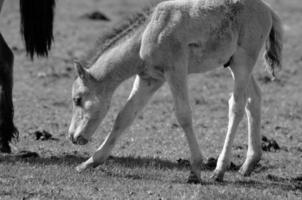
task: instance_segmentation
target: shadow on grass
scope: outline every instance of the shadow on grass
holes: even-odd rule
[[[169,170],[190,171],[189,161],[180,159],[175,162],[158,158],[148,157],[116,157],[110,156],[106,162],[102,165],[104,169],[99,170],[103,172],[108,176],[136,180],[153,180],[165,182],[166,176],[160,177],[156,175],[136,174],[137,170],[130,174],[118,173],[115,170],[110,170],[114,165],[114,168],[123,168],[136,169],[143,168],[141,169]],[[302,184],[301,180],[296,180],[288,178],[284,178],[272,179],[270,174],[263,181],[251,180],[243,180],[218,182],[212,181],[209,179],[205,180],[200,184],[207,186],[215,185],[218,186],[245,188],[268,189],[278,189],[286,191],[291,191],[295,190],[302,191]],[[58,156],[40,157],[36,152],[24,155],[18,155],[0,154],[0,164],[10,163],[25,163],[37,166],[42,165],[50,165],[75,166],[89,158],[87,156],[71,154],[63,154]],[[170,182],[180,184],[186,184],[186,180],[184,180],[178,178],[170,181]],[[213,170],[213,166],[204,165],[203,171],[209,171]]]
[[[126,168],[142,168],[167,169],[189,170],[190,166],[189,161],[180,159],[176,162],[171,161],[163,159],[151,157],[118,157],[110,156],[107,160],[103,165],[108,166],[114,165]],[[56,156],[40,157],[37,153],[33,152],[28,152],[24,154],[0,154],[0,163],[12,163],[21,162],[28,163],[34,165],[54,165],[71,166],[75,166],[89,158],[83,155],[71,154],[64,154]]]
[[[125,168],[149,168],[156,169],[171,170],[175,169],[180,170],[190,170],[190,162],[185,159],[179,159],[174,162],[166,159],[162,159],[157,157],[132,157],[134,156],[122,157],[110,156],[104,164],[101,165],[106,166],[119,166]],[[17,154],[0,154],[0,163],[9,163],[22,162],[29,163],[35,165],[54,165],[71,166],[75,166],[83,162],[88,159],[88,156],[78,154],[70,153],[64,153],[60,155],[57,155],[45,157],[40,156],[37,152],[29,152],[25,151]],[[209,158],[201,167],[201,171],[211,171],[215,169],[216,165],[217,159]],[[263,166],[259,164],[255,170],[255,173],[259,173],[268,170],[272,166]],[[240,165],[237,165],[232,162],[229,171],[237,171],[240,167]]]
[[[89,157],[81,156],[83,155],[68,154],[64,154],[57,156],[40,157],[38,153],[34,152],[20,152],[22,153],[12,154],[0,154],[0,162],[1,164],[10,163],[26,163],[38,166],[41,165],[54,165],[71,166],[76,165],[86,160]]]

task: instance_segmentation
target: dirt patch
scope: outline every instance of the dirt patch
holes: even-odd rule
[[[54,138],[53,135],[48,132],[44,130],[40,130],[36,131],[30,134],[34,137],[35,140],[45,141],[50,140],[59,141],[59,139],[58,138]]]
[[[273,139],[269,139],[265,136],[262,136],[262,150],[268,152],[277,152],[275,151],[280,150],[280,147],[278,143]]]
[[[99,11],[94,11],[90,13],[88,13],[83,15],[82,18],[92,20],[99,21],[97,20],[102,21],[110,21],[110,19],[104,14]]]

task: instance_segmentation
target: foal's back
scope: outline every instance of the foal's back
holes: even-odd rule
[[[173,1],[166,1],[159,4],[155,9],[150,21],[147,26],[143,34],[140,54],[143,59],[153,64],[150,65],[168,65],[169,60],[174,59],[180,49],[188,55],[189,73],[207,71],[220,66],[226,64],[239,46],[245,46],[249,48],[257,49],[261,48],[269,33],[269,27],[271,27],[271,18],[270,9],[260,0],[175,0]],[[253,41],[253,38],[258,37],[259,33],[264,41]]]

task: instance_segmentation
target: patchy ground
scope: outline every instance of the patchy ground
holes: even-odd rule
[[[225,174],[225,182],[217,184],[209,179],[212,167],[202,172],[203,185],[185,184],[190,171],[186,161],[189,157],[189,150],[183,134],[176,122],[173,112],[172,98],[166,86],[159,91],[132,127],[119,142],[107,163],[95,169],[79,174],[74,170],[75,166],[86,159],[99,145],[110,130],[114,118],[126,99],[131,87],[132,80],[127,81],[118,89],[112,103],[111,111],[100,127],[92,143],[84,147],[75,146],[65,139],[71,113],[70,91],[74,76],[71,60],[80,56],[93,45],[98,36],[110,26],[136,10],[148,0],[68,0],[58,1],[55,28],[55,45],[49,59],[37,59],[33,62],[26,58],[24,47],[19,35],[19,23],[18,4],[16,0],[8,0],[4,5],[0,20],[1,32],[14,50],[15,58],[15,78],[14,100],[16,113],[15,120],[20,132],[20,141],[15,144],[14,151],[19,153],[14,156],[0,155],[0,199],[212,199],[301,199],[302,193],[302,99],[302,7],[301,0],[267,0],[279,13],[284,23],[285,37],[284,68],[280,75],[280,80],[272,82],[268,79],[261,60],[256,68],[255,73],[263,92],[262,125],[264,156],[255,172],[248,178],[241,177],[237,172],[232,170]],[[211,162],[215,163],[215,159],[222,147],[227,125],[227,103],[232,84],[229,72],[222,68],[213,72],[190,77],[190,88],[194,113],[194,124],[200,146],[206,157],[212,157]],[[247,135],[246,121],[242,122],[234,146],[233,161],[235,168],[243,162],[247,146],[246,139]],[[26,151],[34,152],[29,155]]]

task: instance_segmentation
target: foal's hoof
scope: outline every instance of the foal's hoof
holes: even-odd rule
[[[251,174],[256,167],[258,162],[259,161],[255,161],[253,162],[249,162],[248,164],[244,163],[239,170],[239,172],[241,175],[246,177],[251,175]]]
[[[90,163],[84,162],[82,163],[75,168],[78,173],[79,171],[79,173],[84,171],[90,168],[94,168],[98,166],[100,164],[96,163]]]
[[[199,178],[195,173],[191,171],[187,181],[187,183],[192,184],[200,184],[201,182],[200,176]]]
[[[8,142],[0,142],[0,153],[11,153],[11,147],[10,147]]]
[[[247,177],[251,175],[252,170],[246,169],[241,167],[238,172],[242,175],[242,176]]]
[[[83,164],[78,165],[76,168],[75,168],[78,173],[79,171],[79,173],[85,170],[86,168],[87,167],[83,166]]]
[[[215,170],[210,178],[215,181],[218,182],[223,182],[224,172],[219,171]]]
[[[85,162],[83,163],[82,163],[76,167],[76,171],[79,172],[79,173],[84,171],[89,168],[89,164],[88,166]]]

